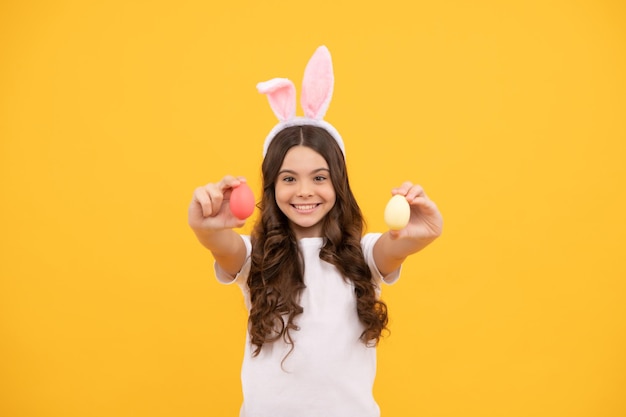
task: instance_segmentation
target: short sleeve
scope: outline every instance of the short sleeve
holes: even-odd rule
[[[361,240],[361,246],[366,261],[372,273],[373,278],[377,284],[382,283],[388,284],[390,285],[395,283],[400,278],[401,266],[385,276],[382,275],[375,263],[373,253],[373,249],[375,244],[383,233],[367,233]]]

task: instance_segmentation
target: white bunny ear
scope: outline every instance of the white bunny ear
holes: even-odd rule
[[[267,95],[271,108],[280,121],[266,136],[263,147],[263,156],[265,157],[272,141],[278,133],[287,128],[298,126],[313,126],[324,129],[334,138],[345,157],[345,148],[341,136],[334,127],[323,119],[329,106],[332,96],[334,84],[333,68],[330,53],[325,46],[319,46],[310,59],[305,69],[303,80],[303,87],[301,102],[305,117],[295,117],[295,109],[296,94],[294,85],[290,80],[283,78],[276,78],[256,85],[259,92]]]
[[[295,117],[296,99],[296,93],[294,84],[290,80],[283,78],[274,78],[274,79],[256,84],[259,92],[267,95],[270,105],[274,113],[281,122]]]
[[[301,100],[301,104],[306,117],[319,120],[323,119],[329,106],[332,96],[334,83],[334,79],[331,55],[328,49],[324,46],[319,46],[306,66],[303,81]]]

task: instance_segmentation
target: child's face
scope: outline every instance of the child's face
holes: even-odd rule
[[[309,147],[301,146],[294,146],[287,153],[284,159],[275,184],[275,190],[276,202],[281,211],[286,215],[295,234],[298,239],[308,237],[320,237],[322,232],[322,221],[324,217],[334,206],[336,199],[336,195],[330,177],[329,167],[325,159],[318,153]]]

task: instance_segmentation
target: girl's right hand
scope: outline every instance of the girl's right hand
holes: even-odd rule
[[[208,232],[241,227],[245,224],[245,220],[239,219],[232,214],[229,204],[230,196],[232,189],[245,182],[245,178],[241,177],[236,178],[231,176],[225,176],[222,180],[217,183],[210,183],[197,188],[194,192],[193,197],[188,210],[188,222],[190,226],[195,232],[208,231]]]

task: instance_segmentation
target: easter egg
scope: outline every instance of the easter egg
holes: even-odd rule
[[[408,224],[410,217],[410,206],[406,198],[401,195],[394,195],[387,204],[384,213],[384,221],[391,230],[399,230],[404,228]]]
[[[242,220],[247,218],[254,212],[255,204],[254,194],[250,188],[246,183],[242,183],[232,190],[229,203],[230,209],[234,216]]]

